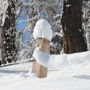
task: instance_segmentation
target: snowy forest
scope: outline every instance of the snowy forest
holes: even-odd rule
[[[0,81],[1,79],[0,86],[0,90],[19,90],[17,89],[26,90],[59,90],[90,90],[90,0],[0,0]]]

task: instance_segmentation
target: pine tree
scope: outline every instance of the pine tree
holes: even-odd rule
[[[8,0],[8,5],[7,9],[5,13],[5,19],[4,23],[2,27],[2,32],[3,44],[2,53],[2,57],[3,61],[7,61],[6,62],[8,61],[10,64],[12,61],[16,61],[16,52],[17,52],[15,44],[16,35],[15,20],[15,13],[16,15],[15,10],[15,6],[16,0]]]

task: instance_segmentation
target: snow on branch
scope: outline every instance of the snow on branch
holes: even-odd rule
[[[8,0],[1,0],[0,3],[0,19],[1,17],[0,22],[2,27],[4,23],[5,22],[6,12],[7,9],[9,5],[8,2]]]
[[[57,4],[57,2],[56,2],[51,5],[51,3],[48,3],[44,1],[44,2],[35,1],[35,2],[28,3],[24,2],[22,3],[26,6],[27,6],[31,7],[35,5],[37,6],[41,6],[40,5],[49,7],[52,6],[56,6]]]
[[[37,15],[32,18],[25,20],[21,20],[16,23],[20,24],[18,23],[30,22],[34,20],[38,19],[39,15]]]
[[[40,50],[38,49],[40,48],[36,48],[34,52],[33,56],[38,63],[43,65],[44,66],[45,66],[52,69],[62,69],[70,65],[75,64],[84,63],[85,61],[90,62],[90,51],[77,53],[72,54],[68,54],[54,55],[43,52]]]
[[[84,1],[83,0],[83,5],[87,6],[86,7],[90,9],[90,2],[86,1],[88,2]]]

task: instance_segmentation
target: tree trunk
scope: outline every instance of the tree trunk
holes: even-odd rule
[[[87,50],[87,46],[85,40],[84,33],[82,29],[82,0],[64,0],[64,11],[62,19],[62,23],[64,35],[64,40],[63,40],[64,42],[64,46],[63,44],[64,48],[64,52],[67,53],[72,53],[85,51]]]

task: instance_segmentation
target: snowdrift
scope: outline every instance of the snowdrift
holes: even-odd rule
[[[33,57],[36,59],[38,63],[43,65],[49,68],[56,69],[61,69],[68,66],[73,64],[77,64],[86,62],[90,63],[90,51],[77,53],[71,54],[67,54],[53,55],[43,52],[40,50],[38,49],[40,48],[36,48],[34,52]]]

